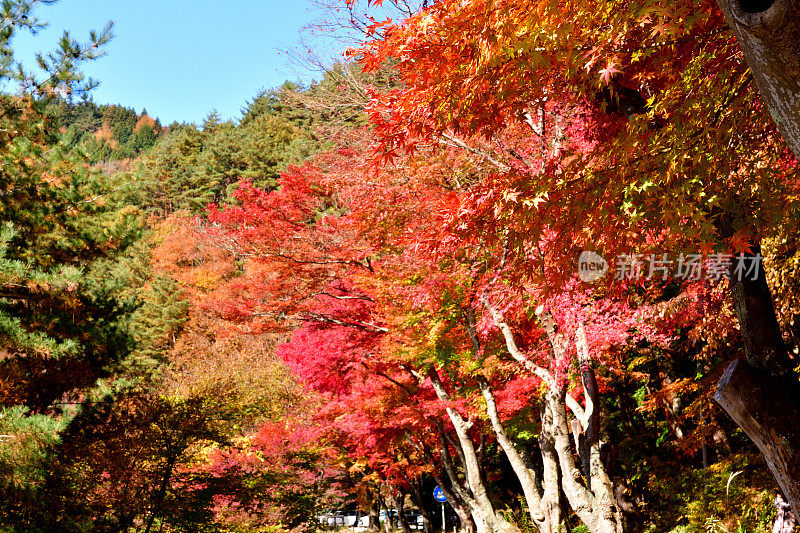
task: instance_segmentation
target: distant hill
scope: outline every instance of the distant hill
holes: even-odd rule
[[[62,134],[62,141],[68,149],[81,149],[94,163],[131,159],[155,145],[159,137],[169,129],[163,127],[158,119],[148,115],[146,109],[138,114],[135,109],[119,105],[98,105],[91,101],[70,102],[65,100],[60,100],[48,106],[48,113],[55,122]]]

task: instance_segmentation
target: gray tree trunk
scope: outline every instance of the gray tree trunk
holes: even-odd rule
[[[800,478],[797,471],[779,465],[800,464],[800,449],[796,443],[774,435],[787,432],[786,427],[800,428],[800,399],[793,395],[798,381],[785,364],[785,354],[780,350],[781,336],[774,319],[774,310],[765,281],[759,279],[752,283],[733,284],[733,297],[749,365],[773,376],[785,376],[771,385],[781,390],[784,412],[770,411],[771,390],[766,390],[755,382],[755,375],[748,377],[749,368],[733,362],[718,385],[716,399],[758,446],[796,514],[800,511]],[[796,157],[800,159],[800,29],[800,4],[795,0],[716,0],[740,46],[760,93],[785,141]],[[766,418],[755,418],[756,413]],[[756,398],[752,394],[764,394]]]
[[[796,156],[800,158],[800,62],[798,58],[798,44],[800,40],[800,4],[793,0],[717,0],[719,5],[735,35],[753,75],[757,86],[775,122],[787,143]]]
[[[765,280],[759,279],[751,283],[734,283],[733,296],[749,366],[782,379],[770,381],[779,390],[784,411],[771,410],[767,401],[774,400],[775,391],[756,385],[754,376],[744,376],[751,370],[745,365],[733,362],[718,385],[716,399],[758,446],[797,516],[800,509],[800,477],[795,469],[784,466],[800,464],[800,448],[795,440],[776,438],[776,434],[793,434],[800,426],[800,401],[796,395],[797,378],[785,362],[786,354],[782,350],[781,335],[774,317],[774,309]],[[760,93],[785,141],[796,157],[800,158],[800,22],[800,4],[793,0],[717,0],[742,50]]]
[[[715,399],[758,447],[796,515],[800,509],[800,387],[784,345],[763,267],[759,269],[755,279],[731,279],[731,296],[739,324],[747,362],[735,361],[729,365],[718,384]],[[760,254],[760,246],[755,245],[752,252]],[[723,226],[720,233],[725,234],[729,229]]]
[[[800,491],[800,421],[796,415],[798,399],[800,391],[786,387],[785,378],[773,376],[738,359],[729,365],[718,385],[715,398],[734,420],[757,445],[791,505],[794,515],[799,509]]]
[[[581,369],[581,377],[586,403],[585,410],[566,393],[565,385],[559,383],[548,370],[537,365],[525,356],[517,345],[512,330],[500,313],[483,294],[480,300],[503,335],[510,355],[526,369],[539,376],[548,387],[544,402],[540,435],[540,445],[545,466],[545,483],[560,477],[562,489],[570,506],[592,533],[622,533],[624,526],[622,514],[616,499],[614,487],[600,459],[599,432],[599,401],[594,369],[591,363],[583,326],[579,327],[575,341]],[[545,311],[538,314],[556,360],[564,360],[567,356],[567,340],[558,330],[557,324],[549,312]],[[583,459],[586,482],[582,482],[581,472],[576,466],[570,442],[570,425],[567,414],[567,402],[577,419],[575,424],[576,440],[576,450]]]
[[[599,451],[596,446],[592,453],[591,465],[593,481],[590,488],[581,483],[581,474],[575,463],[570,445],[570,433],[563,392],[551,391],[547,393],[545,414],[542,422],[554,436],[554,442],[561,469],[562,488],[570,505],[591,533],[622,533],[623,525],[620,512],[616,504],[613,486],[605,473],[599,458]]]
[[[508,435],[499,417],[494,396],[489,383],[483,378],[479,378],[478,382],[485,400],[486,410],[499,443],[506,455],[521,485],[530,516],[540,533],[556,533],[561,526],[560,506],[558,500],[559,496],[558,475],[553,479],[548,479],[549,485],[542,480],[534,469],[529,467],[522,455]],[[540,484],[544,490],[539,489]]]
[[[461,526],[461,531],[468,533],[477,533],[477,525],[473,519],[472,508],[473,504],[470,500],[467,487],[462,486],[454,470],[451,458],[447,448],[447,442],[443,435],[440,435],[442,446],[442,462],[450,483],[446,483],[442,477],[435,473],[434,476],[439,486],[443,492],[448,502],[453,508],[459,518]],[[440,427],[440,434],[443,430]]]
[[[470,504],[471,511],[476,524],[478,533],[506,533],[518,531],[516,527],[501,517],[497,512],[489,497],[482,478],[478,456],[473,442],[468,433],[473,423],[466,420],[450,406],[451,398],[445,389],[435,368],[431,367],[428,372],[428,376],[439,399],[446,405],[445,409],[456,431],[468,487],[471,494],[469,498],[465,498]]]

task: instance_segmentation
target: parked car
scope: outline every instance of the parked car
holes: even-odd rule
[[[409,510],[404,510],[404,517],[407,523],[411,529],[420,530],[424,530],[424,522],[421,513],[415,511]]]
[[[345,522],[345,527],[356,527],[359,519],[360,513],[357,511],[350,511],[344,514]]]
[[[324,526],[332,528],[343,524],[343,519],[340,511],[329,511],[325,513],[318,516],[319,523]]]
[[[318,519],[321,524],[329,528],[350,527],[356,527],[359,520],[359,511],[340,511],[331,511],[322,515],[318,515]]]

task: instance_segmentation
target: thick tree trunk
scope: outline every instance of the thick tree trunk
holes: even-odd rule
[[[434,474],[434,478],[445,495],[447,502],[454,510],[459,518],[461,531],[465,533],[476,533],[477,527],[473,519],[470,504],[467,500],[468,496],[465,490],[456,478],[452,466],[449,455],[446,450],[442,452],[443,459],[443,463],[450,482],[449,484],[438,474]]]
[[[791,442],[777,436],[800,427],[800,398],[788,395],[797,383],[797,377],[787,371],[786,355],[780,348],[781,335],[774,320],[774,310],[764,278],[752,282],[734,284],[733,297],[749,364],[770,374],[788,376],[771,384],[780,391],[783,411],[771,410],[768,401],[775,400],[776,390],[769,390],[743,375],[749,371],[742,363],[731,363],[717,389],[717,399],[759,446],[796,514],[800,508],[800,477],[796,470],[786,470],[781,464],[800,465],[797,441]],[[761,94],[777,126],[796,157],[800,158],[800,62],[797,57],[800,38],[800,4],[794,0],[717,0],[735,35]],[[754,414],[759,414],[762,418],[750,423]]]
[[[796,416],[800,387],[786,388],[785,378],[771,376],[741,360],[737,360],[729,365],[719,383],[716,392],[716,399],[735,421],[757,445],[791,505],[794,513],[800,510],[800,428],[800,418]]]
[[[368,530],[374,532],[380,531],[380,506],[377,499],[373,498],[370,504],[369,511]]]
[[[561,530],[562,524],[560,497],[560,477],[555,453],[547,453],[544,448],[540,448],[543,462],[543,478],[539,477],[535,469],[531,468],[523,455],[509,437],[499,417],[494,396],[488,381],[482,377],[478,377],[478,383],[484,397],[488,416],[499,443],[506,455],[521,485],[530,516],[540,533],[554,533]],[[477,359],[480,352],[480,343],[477,336],[474,309],[470,307],[467,313],[469,333],[473,343],[474,352]],[[489,303],[484,294],[483,300],[485,305]],[[495,310],[495,316],[500,315]]]
[[[428,372],[428,376],[439,399],[446,405],[445,409],[455,429],[458,441],[462,461],[471,497],[466,499],[470,504],[471,510],[479,533],[504,533],[518,531],[515,527],[500,516],[496,511],[489,497],[481,475],[480,466],[477,453],[473,441],[468,434],[473,422],[465,420],[461,415],[448,405],[451,401],[449,394],[447,393],[435,368],[431,367]]]
[[[419,479],[415,479],[411,480],[407,480],[410,488],[410,496],[412,501],[417,507],[422,517],[423,524],[423,528],[426,533],[430,533],[432,530],[432,525],[430,516],[422,498],[421,489],[421,484]]]
[[[548,518],[549,524],[556,524],[556,531],[560,531],[559,527],[563,519],[561,511],[561,477],[554,437],[551,433],[544,431],[540,431],[539,440],[539,446],[543,464],[543,472],[542,479],[543,487],[542,506],[542,511]]]
[[[760,449],[769,467],[792,507],[794,514],[800,510],[800,388],[784,346],[764,271],[760,266],[754,280],[747,276],[743,279],[732,278],[731,287],[733,304],[739,323],[747,361],[734,361],[727,368],[717,387],[715,398],[731,417]],[[753,252],[760,255],[760,246],[754,246]]]
[[[561,470],[562,488],[570,505],[591,533],[622,533],[623,529],[621,514],[616,504],[612,485],[605,473],[599,458],[599,447],[593,447],[590,468],[594,479],[589,489],[580,482],[581,475],[574,461],[570,444],[569,426],[563,392],[548,391],[542,432],[546,429],[552,432]]]
[[[558,486],[556,480],[555,491],[540,491],[539,487],[541,483],[535,470],[529,467],[519,450],[509,437],[499,417],[493,393],[489,384],[484,378],[479,378],[478,382],[485,400],[487,413],[497,438],[498,442],[505,453],[522,487],[531,518],[537,527],[540,533],[555,533],[561,527],[560,507],[558,503]]]
[[[476,533],[477,528],[473,519],[470,512],[466,508],[462,507],[453,507],[454,510],[459,520],[459,530],[463,533]]]
[[[586,400],[585,410],[574,400],[548,371],[532,362],[519,350],[510,327],[504,320],[502,314],[492,306],[486,295],[481,295],[481,302],[486,307],[503,336],[511,356],[529,370],[541,378],[548,387],[544,403],[540,435],[540,445],[545,466],[544,481],[546,487],[556,479],[560,479],[562,489],[570,506],[592,533],[622,533],[624,527],[622,514],[616,502],[614,487],[600,459],[598,390],[594,370],[591,364],[583,326],[579,327],[575,341],[581,369],[581,377]],[[556,360],[565,360],[568,351],[567,340],[558,330],[557,323],[548,311],[538,313],[539,319],[546,333]],[[576,466],[570,444],[570,426],[567,415],[567,403],[577,419],[576,428],[576,447],[584,465],[586,484],[581,483],[581,472]]]
[[[763,267],[759,259],[755,280],[750,276],[743,276],[739,280],[732,264],[731,281],[731,293],[733,306],[740,326],[741,335],[747,359],[751,366],[765,370],[768,374],[793,376],[793,366],[785,347]],[[760,259],[761,253],[760,245],[755,244],[752,251]],[[752,255],[747,255],[744,260],[754,260]]]
[[[796,156],[800,159],[800,63],[798,59],[798,44],[800,40],[800,5],[794,0],[717,0],[719,5],[735,35],[754,77],[756,84],[785,140]]]

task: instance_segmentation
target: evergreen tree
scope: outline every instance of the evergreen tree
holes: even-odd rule
[[[155,145],[157,140],[157,136],[153,129],[148,125],[143,125],[136,134],[135,145],[135,151],[138,153],[148,149]]]

